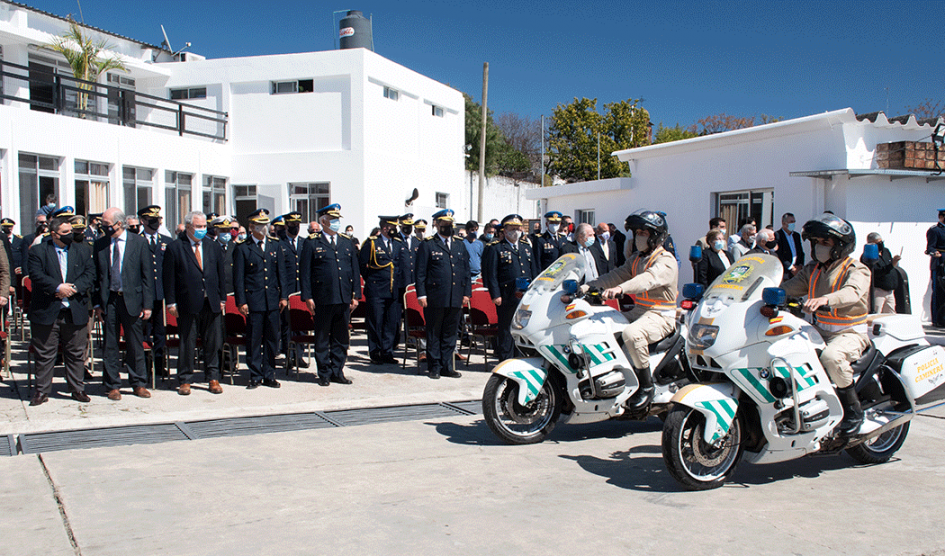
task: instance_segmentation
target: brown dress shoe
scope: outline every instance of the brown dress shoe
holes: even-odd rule
[[[42,404],[48,401],[48,394],[42,393],[37,390],[34,394],[29,405],[32,406],[37,406]]]
[[[218,380],[209,380],[209,392],[213,394],[222,394],[223,390]]]
[[[71,398],[82,403],[86,403],[90,402],[90,397],[84,392],[72,392]]]
[[[423,362],[427,360],[427,356],[426,352],[421,352],[418,359],[420,361],[418,362]]]
[[[454,352],[457,360],[465,361],[468,358],[460,352],[456,351],[458,352]]]
[[[140,398],[151,398],[151,393],[144,387],[140,386],[133,389],[133,394]]]
[[[182,384],[181,386],[180,384],[178,391],[179,395],[185,396],[190,395],[191,391],[191,387],[190,384]]]
[[[117,389],[113,389],[109,391],[107,395],[108,399],[115,401],[121,400],[121,394],[119,390]]]

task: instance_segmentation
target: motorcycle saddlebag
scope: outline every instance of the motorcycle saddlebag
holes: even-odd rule
[[[907,389],[914,400],[934,390],[945,383],[945,350],[940,346],[916,346],[891,353],[886,363],[899,372]]]

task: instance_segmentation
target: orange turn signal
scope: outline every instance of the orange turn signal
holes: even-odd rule
[[[569,320],[573,319],[580,318],[587,316],[586,312],[582,310],[578,310],[567,314],[565,318]]]
[[[780,326],[776,326],[769,329],[765,332],[765,336],[778,336],[794,332],[794,330],[791,326],[781,325]]]

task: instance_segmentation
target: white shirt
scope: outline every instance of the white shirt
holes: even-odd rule
[[[57,254],[60,269],[63,281],[63,283],[66,283],[68,264],[68,248],[61,248],[54,244],[55,250]],[[63,308],[67,308],[71,305],[66,297],[61,300]]]
[[[599,276],[596,266],[596,262],[589,248],[582,246],[579,249],[584,258],[586,263],[585,282],[589,282],[598,278]]]

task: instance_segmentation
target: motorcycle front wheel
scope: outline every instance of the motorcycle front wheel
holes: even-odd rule
[[[903,444],[909,431],[910,423],[908,422],[900,426],[891,429],[870,440],[847,449],[847,453],[856,460],[861,463],[870,464],[886,463]]]
[[[493,374],[488,381],[483,394],[483,413],[487,424],[494,434],[508,444],[531,444],[543,441],[554,428],[560,415],[562,402],[558,392],[550,380],[546,380],[536,398],[524,406],[518,403],[519,383],[504,376]]]
[[[741,419],[737,416],[732,422],[727,434],[713,445],[704,441],[705,419],[703,414],[696,410],[687,406],[677,405],[669,412],[665,421],[662,436],[662,454],[670,475],[689,490],[706,490],[720,487],[732,475],[742,455],[742,430]]]

